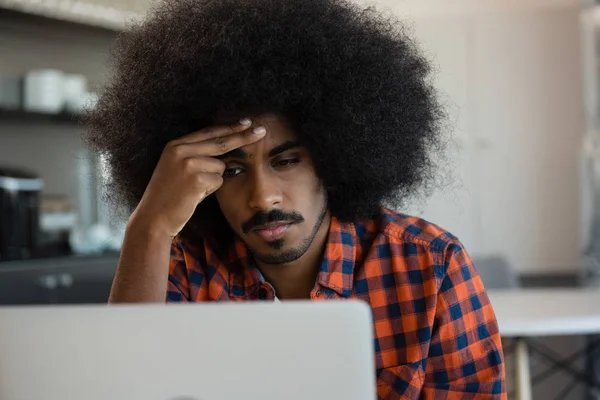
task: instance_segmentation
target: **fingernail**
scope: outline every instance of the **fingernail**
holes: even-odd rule
[[[264,134],[266,131],[267,130],[263,127],[262,126],[254,128],[253,132],[256,134]]]
[[[244,118],[240,119],[239,123],[242,125],[249,125],[251,124],[251,120],[247,118]]]

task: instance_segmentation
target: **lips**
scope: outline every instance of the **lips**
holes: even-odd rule
[[[271,240],[280,236],[285,232],[291,227],[292,223],[287,222],[283,223],[279,222],[277,223],[267,224],[255,227],[253,231],[263,238],[267,240]]]

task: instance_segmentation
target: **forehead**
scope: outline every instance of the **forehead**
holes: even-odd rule
[[[273,113],[265,113],[267,114],[240,116],[241,117],[247,117],[251,119],[252,123],[248,130],[253,129],[259,126],[263,126],[267,129],[267,134],[265,138],[267,142],[279,143],[290,140],[295,140],[296,136],[286,119],[281,115]],[[239,118],[235,117],[222,116],[216,118],[214,124],[217,125],[230,125],[237,124]]]
[[[253,123],[247,130],[253,129],[259,126],[264,126],[267,131],[266,135],[262,140],[233,150],[223,155],[218,157],[219,159],[242,158],[240,159],[253,158],[259,159],[265,158],[269,158],[298,146],[296,136],[284,117],[274,114],[264,114],[253,117],[249,117]],[[225,123],[231,123],[231,119],[229,121]]]
[[[252,157],[252,155],[263,154],[266,156],[271,150],[285,143],[296,142],[296,135],[287,122],[284,117],[274,114],[265,114],[260,116],[250,117],[252,124],[248,129],[253,129],[259,126],[264,126],[267,131],[266,135],[263,140],[241,147],[244,152]]]
[[[252,129],[258,126],[264,126],[267,131],[264,142],[274,145],[287,141],[291,141],[296,139],[296,135],[291,128],[285,118],[276,114],[265,114],[252,118],[252,124],[249,129]]]

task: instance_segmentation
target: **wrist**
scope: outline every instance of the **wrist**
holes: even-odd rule
[[[137,212],[137,209],[131,216],[128,221],[126,231],[127,229],[128,236],[132,236],[136,238],[142,239],[150,243],[158,245],[163,244],[171,244],[175,236],[164,229],[160,223]]]

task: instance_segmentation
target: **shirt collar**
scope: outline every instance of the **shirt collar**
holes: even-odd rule
[[[329,229],[328,238],[321,266],[315,283],[324,288],[331,289],[339,295],[347,298],[352,294],[355,263],[357,259],[358,246],[355,226],[351,223],[342,223],[332,215]],[[232,299],[245,299],[253,297],[265,280],[256,266],[246,246],[240,239],[236,238],[228,252],[226,257],[229,267],[229,294]]]
[[[354,270],[357,258],[358,246],[355,226],[351,223],[342,223],[336,218],[332,216],[331,220],[328,238],[320,270],[317,276],[317,283],[323,287],[331,289],[346,298],[350,296],[353,290]]]

